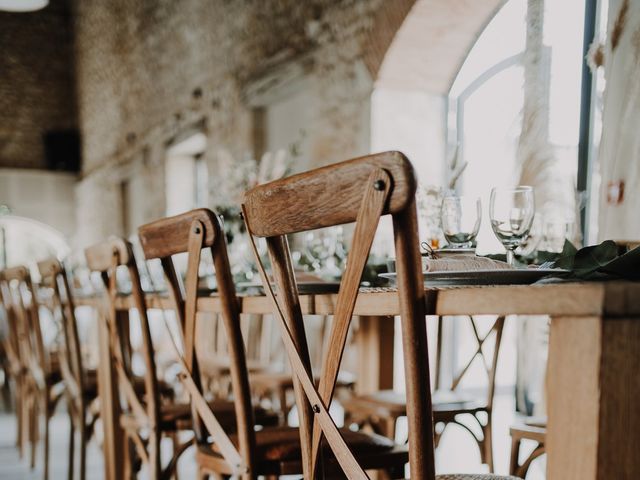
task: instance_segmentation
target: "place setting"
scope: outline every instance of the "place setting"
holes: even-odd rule
[[[534,188],[527,186],[520,186],[513,188],[493,188],[490,197],[489,219],[494,234],[506,249],[505,261],[495,259],[500,255],[482,256],[476,254],[476,240],[482,221],[482,207],[480,198],[466,196],[448,195],[443,198],[441,208],[441,230],[448,244],[435,250],[428,242],[423,241],[420,245],[423,257],[423,277],[426,286],[531,284],[547,276],[568,274],[568,270],[554,267],[554,262],[548,261],[538,265],[533,264],[524,266],[516,262],[515,251],[526,242],[530,235],[535,216],[535,201]],[[396,275],[394,270],[387,273],[381,273],[380,277],[395,281]],[[389,262],[390,267],[395,270],[394,262]]]

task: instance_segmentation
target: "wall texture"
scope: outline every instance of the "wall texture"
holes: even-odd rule
[[[52,0],[51,5],[43,11],[28,13],[12,13],[0,12],[0,167],[45,168],[43,133],[52,130],[77,128],[74,80],[73,37],[68,0]]]
[[[225,151],[237,157],[256,153],[254,108],[265,108],[279,100],[272,95],[274,91],[287,93],[289,83],[302,79],[313,100],[309,102],[306,165],[317,165],[366,153],[368,148],[368,103],[372,85],[371,72],[363,60],[363,50],[381,0],[268,0],[264,1],[218,0],[207,2],[196,0],[169,0],[132,2],[124,0],[102,1],[83,0],[75,3],[75,24],[79,115],[83,141],[83,178],[77,191],[79,246],[122,230],[120,184],[132,172],[143,168],[150,177],[146,205],[140,205],[150,220],[164,214],[165,204],[163,189],[154,187],[164,184],[164,158],[166,145],[195,128],[203,128],[208,136],[207,158],[211,183],[223,180],[225,173],[216,170],[218,153]]]
[[[0,16],[0,72],[0,115],[0,165],[42,167],[41,131],[78,125],[82,138],[82,172],[75,194],[77,229],[74,247],[79,248],[113,234],[124,234],[124,208],[135,209],[134,218],[148,221],[165,215],[165,160],[167,147],[198,130],[208,137],[204,155],[212,187],[226,178],[223,159],[262,155],[263,151],[287,147],[303,133],[302,152],[296,168],[308,168],[367,153],[370,149],[371,95],[387,52],[404,20],[417,1],[428,11],[435,9],[445,18],[465,13],[448,11],[448,0],[52,0],[52,5],[40,13]],[[468,37],[437,58],[461,61],[474,35]],[[485,12],[491,12],[500,0],[478,0],[474,4],[486,4]],[[467,13],[477,19],[478,30],[485,21],[477,11]],[[134,185],[143,191],[136,195],[122,194]],[[437,42],[441,32],[425,29]],[[71,28],[66,1],[71,2]],[[423,40],[425,49],[434,47]],[[130,181],[141,176],[145,181]]]

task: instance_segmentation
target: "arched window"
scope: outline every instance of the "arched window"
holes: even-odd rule
[[[458,162],[468,162],[467,167],[456,187],[459,192],[480,197],[483,203],[483,219],[478,241],[479,252],[503,251],[491,230],[488,218],[489,193],[492,186],[513,185],[519,182],[520,161],[517,155],[518,142],[522,133],[522,115],[525,104],[525,95],[532,95],[525,89],[525,76],[527,23],[527,0],[509,0],[500,10],[482,33],[462,65],[448,95],[447,146],[450,152],[457,147]],[[548,116],[545,120],[545,141],[550,147],[552,167],[549,177],[563,192],[551,207],[555,214],[569,222],[573,220],[574,209],[580,113],[580,96],[584,3],[580,0],[567,0],[562,2],[545,2],[542,27],[542,45],[537,71],[539,75],[535,101]],[[548,217],[550,213],[539,211]]]

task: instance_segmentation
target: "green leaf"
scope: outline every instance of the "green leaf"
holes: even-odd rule
[[[631,280],[640,280],[640,246],[614,259],[601,268],[601,271],[610,274],[616,275],[623,278]]]
[[[575,256],[574,261],[573,271],[576,276],[588,278],[590,274],[595,272],[617,257],[618,249],[614,241],[608,240],[598,245],[594,246],[586,247],[578,251]]]
[[[575,257],[578,251],[576,247],[568,240],[565,239],[563,250],[554,264],[554,268],[562,268],[568,270],[573,270]]]

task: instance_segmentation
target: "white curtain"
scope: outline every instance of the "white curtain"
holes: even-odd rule
[[[608,33],[606,43],[603,47],[606,84],[604,96],[603,126],[599,154],[602,178],[599,215],[599,240],[610,239],[622,241],[640,241],[640,0],[610,0]]]

